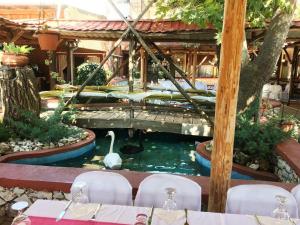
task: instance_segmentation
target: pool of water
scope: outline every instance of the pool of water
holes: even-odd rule
[[[149,133],[142,135],[142,142],[144,147],[144,151],[134,154],[122,154],[119,150],[122,146],[128,143],[138,145],[139,136],[136,134],[131,140],[128,136],[128,130],[122,129],[114,130],[116,138],[114,145],[114,152],[119,153],[123,161],[122,169],[126,169],[136,171],[159,172],[166,172],[178,174],[197,175],[206,175],[201,173],[201,169],[198,163],[196,162],[194,154],[195,148],[195,141],[204,141],[208,138],[164,133]],[[103,160],[104,156],[108,153],[111,140],[111,137],[105,137],[107,130],[95,130],[97,138],[96,141],[96,147],[93,152],[77,158],[62,161],[50,164],[54,166],[90,168],[95,169],[104,167]]]

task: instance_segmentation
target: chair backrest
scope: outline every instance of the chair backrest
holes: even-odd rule
[[[87,183],[88,187],[88,191],[89,201],[92,203],[115,204],[116,205],[132,205],[132,187],[126,178],[121,175],[117,173],[110,172],[94,171],[83,173],[76,177],[71,188],[71,195],[74,190],[74,183],[79,182],[83,182]]]
[[[291,192],[292,194],[296,200],[298,208],[298,213],[300,218],[300,184],[296,186],[291,190]]]
[[[278,205],[276,195],[286,196],[287,200],[287,206],[289,214],[293,218],[298,218],[298,208],[295,199],[291,193],[284,189],[280,187],[272,185],[256,184],[251,185],[240,185],[233,187],[228,190],[226,206],[226,213],[239,214],[255,215],[266,216],[273,216],[273,211]]]
[[[152,206],[160,208],[162,207],[167,196],[165,188],[172,187],[176,189],[175,199],[177,205],[177,209],[186,209],[198,211],[201,210],[201,188],[198,184],[191,180],[180,176],[165,174],[155,174],[145,178],[140,184],[135,200],[135,206],[153,207]]]

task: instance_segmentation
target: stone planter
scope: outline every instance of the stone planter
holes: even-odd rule
[[[253,179],[269,181],[278,181],[278,177],[272,173],[263,171],[258,171],[245,166],[240,165],[235,163],[233,163],[232,172],[232,178],[235,179]],[[211,152],[207,151],[204,147],[210,142],[205,142],[197,145],[196,151],[199,157],[200,156],[202,160],[203,161],[198,160],[196,155],[196,158],[199,164],[206,160],[202,166],[206,166],[210,171],[210,168]]]
[[[7,66],[14,67],[21,67],[26,66],[29,62],[29,58],[24,54],[17,54],[7,53],[3,53],[2,60],[2,64]]]
[[[94,132],[90,130],[86,130],[89,134],[87,138],[83,140],[77,142],[73,144],[66,145],[61,147],[57,147],[51,148],[32,151],[18,152],[5,155],[0,157],[0,163],[12,163],[36,165],[43,165],[65,160],[78,157],[86,153],[94,150],[95,146],[95,139],[96,137]]]

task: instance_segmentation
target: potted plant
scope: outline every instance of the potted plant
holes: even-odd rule
[[[4,42],[3,47],[2,64],[7,66],[14,67],[20,67],[24,66],[28,64],[29,60],[27,56],[34,48],[31,47],[27,45],[16,45],[13,43],[5,43]]]
[[[60,37],[59,33],[58,33],[54,31],[49,31],[47,25],[44,25],[41,30],[39,30],[37,34],[38,40],[40,47],[41,50],[52,51],[56,50],[57,46],[58,46]]]

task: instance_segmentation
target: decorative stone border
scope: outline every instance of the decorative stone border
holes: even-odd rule
[[[24,152],[18,152],[10,154],[5,155],[0,157],[0,163],[7,162],[9,162],[19,160],[33,158],[38,158],[55,155],[58,154],[70,152],[77,150],[83,147],[93,143],[95,140],[96,136],[94,132],[86,129],[87,132],[89,133],[87,138],[76,143],[60,147],[51,148],[47,149],[43,149],[34,151]]]
[[[276,168],[275,169],[276,174],[277,174],[281,181],[287,182],[290,183],[299,183],[300,179],[300,145],[296,140],[292,139],[291,139],[281,143],[276,146],[276,152],[278,156],[278,163]]]
[[[57,200],[69,200],[70,196],[70,194],[59,191],[38,191],[28,188],[27,189],[18,187],[10,188],[0,187],[0,224],[2,224],[8,220],[12,221],[13,217],[17,216],[16,215],[16,211],[11,210],[11,205],[19,201],[25,201],[29,203],[30,206],[34,201],[38,199]]]
[[[257,171],[248,167],[233,163],[233,171],[235,171],[241,174],[246,175],[253,178],[258,180],[273,181],[278,181],[278,177],[272,173],[261,171]],[[205,146],[210,142],[208,141],[209,142],[204,142],[197,145],[196,149],[197,153],[201,155],[204,158],[210,161],[211,159],[211,154],[209,151],[205,150]]]

